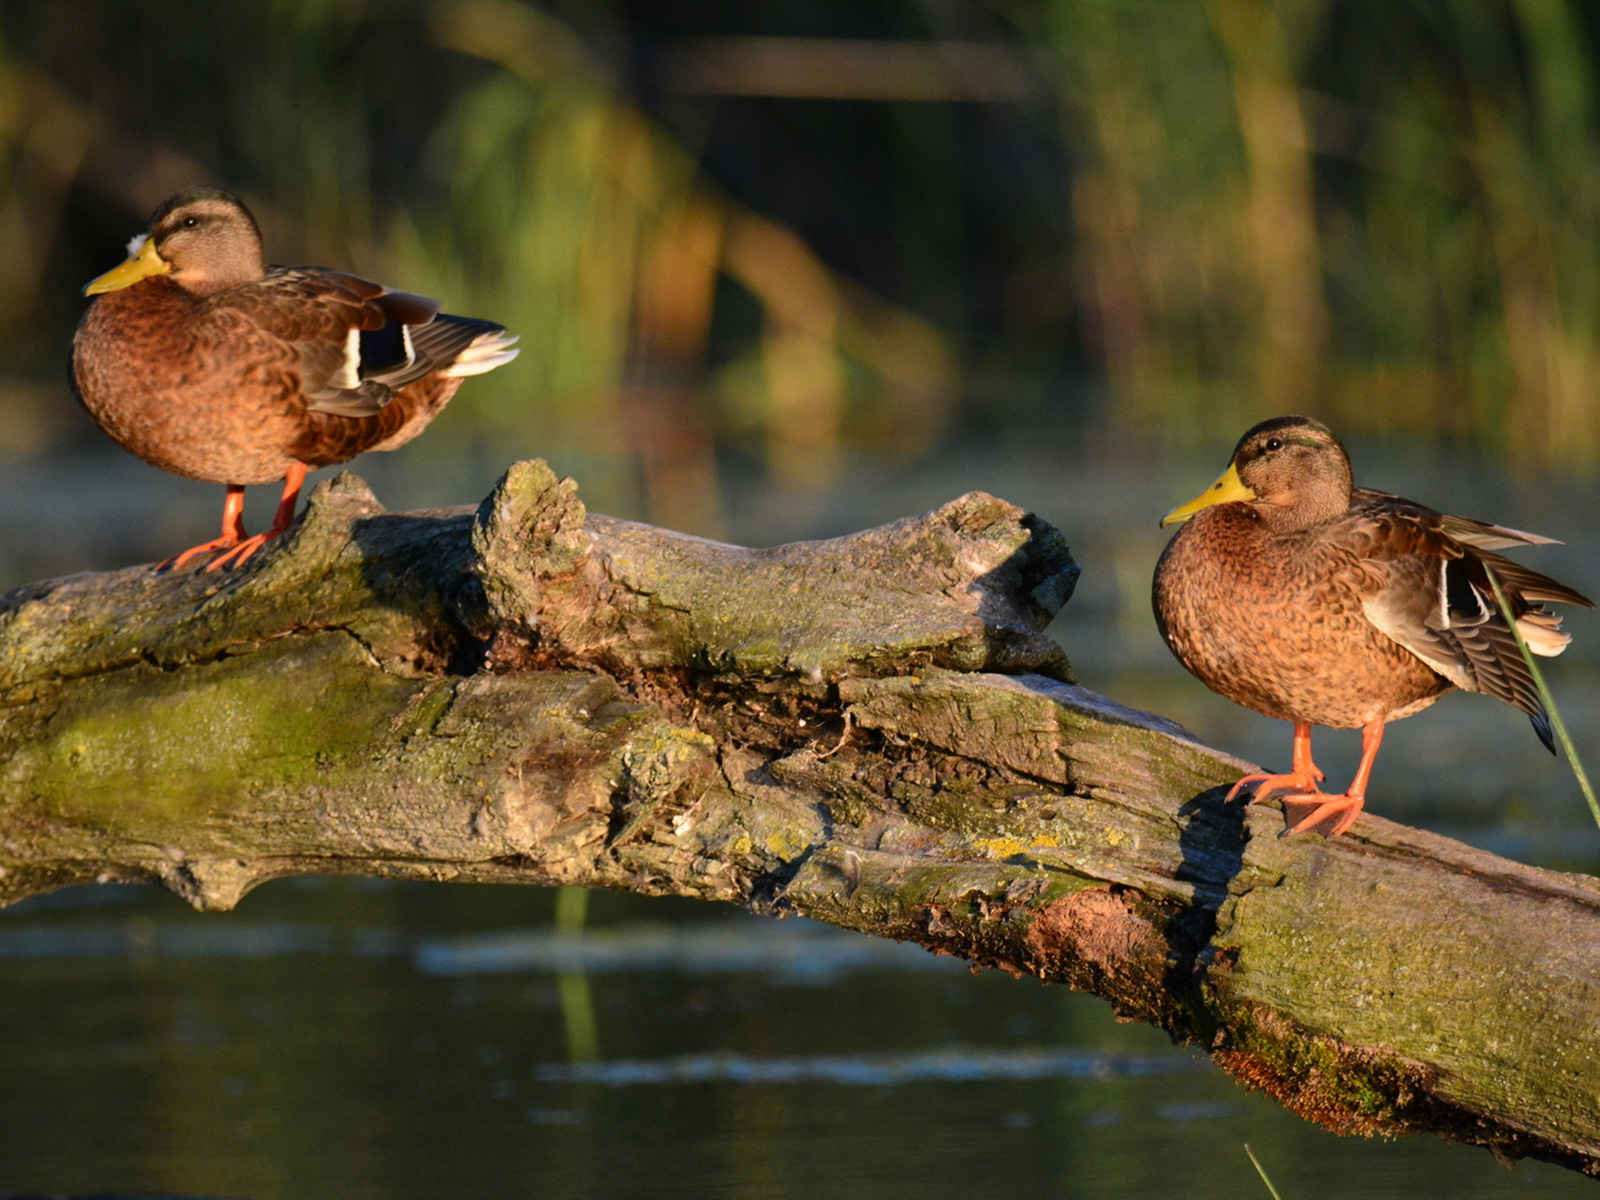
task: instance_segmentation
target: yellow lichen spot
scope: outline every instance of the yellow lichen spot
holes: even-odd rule
[[[786,861],[797,857],[808,848],[809,843],[788,831],[780,831],[767,836],[764,842],[764,847],[769,854]]]
[[[999,859],[1006,859],[1022,853],[1026,846],[1021,840],[1014,837],[986,837],[973,839],[972,846],[977,850],[992,858]]]
[[[1057,835],[1046,834],[1027,842],[1015,836],[982,837],[973,839],[971,844],[973,848],[991,858],[1003,860],[1037,850],[1058,848],[1063,844]]]

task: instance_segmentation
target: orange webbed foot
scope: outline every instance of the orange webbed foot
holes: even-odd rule
[[[1303,794],[1320,795],[1316,785],[1324,778],[1322,772],[1314,769],[1310,772],[1292,772],[1284,774],[1261,773],[1244,776],[1237,781],[1226,795],[1225,802],[1233,802],[1246,787],[1251,790],[1250,803],[1260,803],[1279,793],[1288,792]]]
[[[291,465],[285,476],[284,488],[273,523],[267,532],[248,537],[242,524],[244,485],[228,484],[224,508],[222,536],[210,542],[192,548],[158,566],[157,570],[177,569],[198,556],[217,551],[222,552],[202,569],[206,573],[239,566],[248,560],[266,543],[285,531],[293,521],[299,493],[308,470],[305,464],[296,462]]]
[[[217,553],[216,557],[201,569],[204,574],[241,565],[282,531],[273,529],[265,533],[244,537],[221,537],[185,551],[179,555],[158,565],[157,571],[175,570],[208,553]]]
[[[1351,827],[1363,809],[1364,795],[1331,795],[1314,791],[1309,793],[1288,794],[1281,797],[1285,812],[1287,835],[1315,831],[1320,832],[1331,838],[1339,836]]]
[[[1340,836],[1352,826],[1363,809],[1365,793],[1375,758],[1382,741],[1384,722],[1380,717],[1362,727],[1362,755],[1355,777],[1346,793],[1338,795],[1329,795],[1312,788],[1282,796],[1287,827],[1286,834],[1296,834],[1316,830],[1331,838]]]
[[[218,551],[230,551],[247,537],[242,522],[242,515],[244,500],[244,489],[242,485],[228,484],[222,519],[222,531],[219,537],[208,542],[195,546],[160,564],[155,568],[158,572],[179,569],[194,559]],[[214,569],[214,563],[206,569]]]
[[[1251,789],[1251,803],[1262,802],[1274,795],[1285,791],[1303,794],[1320,794],[1317,785],[1325,776],[1311,758],[1311,726],[1297,723],[1295,727],[1291,772],[1284,774],[1259,773],[1244,776],[1235,783],[1224,800],[1231,803],[1246,786]]]
[[[157,565],[156,570],[160,572],[180,569],[192,560],[206,554],[228,549],[237,545],[240,539],[236,537],[223,536],[191,548]]]
[[[247,537],[221,554],[202,569],[206,574],[225,568],[232,568],[241,565],[256,553],[260,548],[277,535],[278,530],[274,529],[264,533]]]

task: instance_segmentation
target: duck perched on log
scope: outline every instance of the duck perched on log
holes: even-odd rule
[[[1259,423],[1240,439],[1227,470],[1198,498],[1167,513],[1161,525],[1183,524],[1157,562],[1152,600],[1161,634],[1179,661],[1212,690],[1252,710],[1294,723],[1291,772],[1245,776],[1229,791],[1229,800],[1248,787],[1255,799],[1281,797],[1292,833],[1315,829],[1337,837],[1357,819],[1386,722],[1414,714],[1454,687],[1503,699],[1527,712],[1540,739],[1554,752],[1548,715],[1494,592],[1497,582],[1523,641],[1534,654],[1557,655],[1570,641],[1548,601],[1595,607],[1585,595],[1493,552],[1510,546],[1550,544],[1552,539],[1437,511],[1391,494],[1354,486],[1346,450],[1326,427],[1305,417],[1285,416]],[[1312,725],[1362,729],[1362,758],[1346,793],[1324,794],[1310,750]]]
[[[173,474],[227,485],[221,535],[162,564],[174,568],[211,553],[207,571],[240,564],[290,525],[307,470],[348,460],[365,451],[394,449],[420,434],[450,399],[463,378],[501,366],[519,353],[499,323],[441,313],[438,302],[334,269],[266,267],[258,224],[241,200],[220,188],[196,187],[175,194],[154,210],[146,232],[131,241],[127,261],[88,284],[84,293],[96,297],[76,329],[71,371],[76,394],[101,428],[130,452]],[[241,525],[244,486],[284,480],[282,499],[269,531],[250,537]]]

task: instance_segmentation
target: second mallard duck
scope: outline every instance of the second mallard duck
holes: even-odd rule
[[[174,558],[172,566],[212,553],[207,571],[241,563],[290,524],[307,470],[346,461],[365,451],[395,449],[420,433],[449,400],[464,377],[492,370],[517,355],[501,324],[440,313],[438,302],[331,269],[266,267],[258,225],[242,201],[220,189],[199,186],[173,195],[154,211],[145,234],[133,239],[128,260],[84,288],[94,300],[73,339],[72,378],[78,396],[100,427],[132,453],[173,474],[228,485],[221,535]],[[244,485],[281,480],[285,488],[270,531],[249,538],[241,523]]]
[[[1162,636],[1181,663],[1212,690],[1258,712],[1295,724],[1291,772],[1245,776],[1228,795],[1250,786],[1255,799],[1281,796],[1292,833],[1315,829],[1337,836],[1359,815],[1385,724],[1424,709],[1452,687],[1493,695],[1525,711],[1545,745],[1554,750],[1548,716],[1495,597],[1490,575],[1497,579],[1528,649],[1542,655],[1558,655],[1570,641],[1546,602],[1595,606],[1577,591],[1492,552],[1509,546],[1552,542],[1547,538],[1440,512],[1387,493],[1354,487],[1347,453],[1328,428],[1306,417],[1288,416],[1262,422],[1242,436],[1227,471],[1198,498],[1167,513],[1161,525],[1184,523],[1157,562],[1153,606]],[[1362,729],[1363,757],[1346,793],[1322,793],[1310,745],[1312,725]]]

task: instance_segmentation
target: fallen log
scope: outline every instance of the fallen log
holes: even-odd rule
[[[1209,1052],[1222,1069],[1336,1132],[1375,1135],[1427,1132],[1600,1175],[1600,883],[1524,866],[1368,815],[1343,839],[1283,838],[1279,812],[1222,803],[1225,787],[1251,766],[1199,744],[1179,727],[1076,686],[1064,650],[1040,631],[1069,597],[1078,571],[1057,529],[1001,500],[974,492],[928,514],[841,539],[751,551],[587,513],[570,485],[536,462],[516,467],[479,508],[392,515],[348,474],[318,488],[298,526],[244,570],[216,575],[137,568],[44,581],[0,598],[0,903],[91,881],[156,881],[203,909],[227,909],[265,879],[307,873],[610,887],[731,902],[778,915],[798,914],[1084,990]]]

